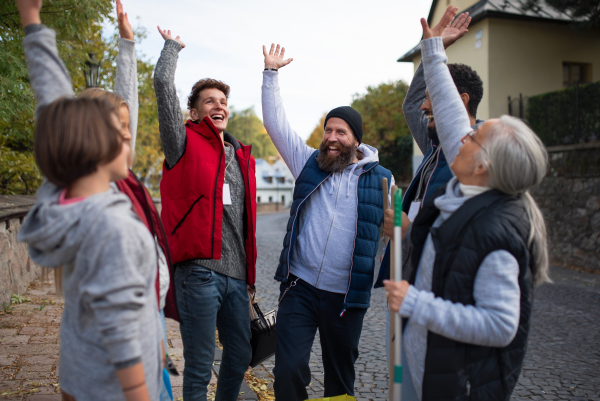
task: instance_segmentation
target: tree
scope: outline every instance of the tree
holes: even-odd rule
[[[542,3],[545,3],[553,8],[557,11],[569,15],[578,21],[573,24],[580,28],[595,28],[600,27],[600,0],[527,0],[523,8],[525,10],[539,10]]]
[[[253,107],[241,111],[237,111],[231,106],[227,131],[232,133],[233,136],[245,145],[252,145],[252,153],[255,158],[267,159],[271,156],[276,156],[278,152],[272,142],[265,129],[261,120],[256,115]]]
[[[0,35],[3,45],[0,50],[0,193],[33,194],[41,182],[41,175],[35,164],[32,149],[33,145],[34,115],[35,103],[29,82],[22,45],[23,33],[15,4],[11,1],[0,5]],[[83,2],[45,0],[41,13],[43,22],[57,31],[57,44],[60,55],[70,72],[75,94],[85,90],[83,71],[89,52],[94,52],[102,64],[99,86],[113,91],[116,71],[116,59],[118,52],[118,37],[117,28],[108,40],[103,39],[103,33],[100,23],[106,19],[115,22],[108,16],[115,4],[112,0],[94,0]],[[158,117],[153,82],[154,65],[143,55],[138,54],[139,114],[135,159],[133,170],[148,187],[153,195],[157,195],[162,169],[163,154],[158,131]],[[141,27],[135,30],[136,44],[146,39],[146,30]]]
[[[0,82],[0,193],[32,194],[41,182],[41,176],[32,156],[35,100],[30,86],[22,44],[24,35],[16,5],[13,1],[2,1],[0,7]],[[41,16],[45,24],[57,30],[57,43],[59,51],[73,79],[74,87],[77,93],[85,87],[82,69],[90,51],[100,52],[104,43],[101,36],[101,23],[108,18],[113,6],[112,0],[46,0],[41,11]]]
[[[324,127],[325,119],[328,113],[324,113],[319,122],[310,135],[306,142],[307,145],[313,148],[318,149],[323,139]]]
[[[379,149],[379,158],[381,165],[391,170],[397,182],[405,182],[410,181],[412,174],[412,137],[405,120],[402,110],[402,105],[408,89],[408,85],[402,81],[383,83],[375,87],[368,86],[366,94],[360,95],[356,93],[353,97],[352,107],[361,113],[363,121],[363,142]]]

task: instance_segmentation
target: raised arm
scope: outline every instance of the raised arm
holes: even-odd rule
[[[306,162],[315,150],[307,145],[303,139],[292,129],[287,119],[283,105],[278,82],[278,69],[290,63],[292,59],[283,60],[285,49],[277,45],[276,50],[273,44],[268,54],[264,45],[263,47],[263,53],[265,57],[265,71],[263,72],[262,101],[263,122],[267,132],[286,164],[296,179],[302,170]]]
[[[175,72],[177,64],[178,54],[185,46],[178,35],[175,39],[171,35],[171,31],[164,30],[158,29],[165,41],[164,47],[155,68],[154,83],[158,109],[160,138],[168,167],[173,167],[179,160],[185,151],[186,141],[186,132],[181,109],[174,81]]]
[[[135,50],[134,34],[128,19],[127,13],[124,13],[121,1],[117,0],[116,5],[119,33],[120,33],[119,46],[119,51],[116,61],[117,65],[114,92],[123,98],[128,103],[130,114],[130,130],[132,138],[131,141],[132,152],[135,152],[135,147],[137,131],[139,103],[138,98],[137,61]]]
[[[41,24],[40,13],[42,5],[42,0],[16,0],[20,15],[22,24],[25,29],[25,36],[23,43],[31,85],[37,102],[36,113],[37,118],[41,108],[64,96],[73,96],[72,83],[69,73],[58,53],[56,45],[56,32]]]
[[[421,108],[426,95],[426,89],[427,87],[424,74],[423,63],[420,63],[415,73],[404,101],[403,106],[403,112],[408,126],[416,142],[423,153],[427,152],[431,146],[431,140],[428,135],[427,126],[429,122]],[[471,21],[471,17],[466,13],[462,13],[448,26],[444,28],[441,34],[442,39],[445,49],[454,43],[468,32],[468,27]]]
[[[446,64],[447,58],[441,36],[442,30],[450,24],[456,12],[456,8],[449,6],[439,24],[431,30],[426,20],[421,20],[425,39],[421,43],[425,78],[434,113],[438,137],[448,163],[452,163],[461,145],[461,138],[471,130],[469,117]]]

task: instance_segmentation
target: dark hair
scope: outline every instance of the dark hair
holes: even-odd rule
[[[209,78],[205,78],[195,83],[188,98],[188,110],[195,108],[200,96],[201,91],[208,89],[217,89],[223,92],[226,98],[229,98],[230,88],[228,85],[221,81]]]
[[[470,116],[476,117],[478,106],[482,99],[483,95],[483,83],[477,72],[467,65],[453,63],[448,65],[449,70],[455,84],[460,94],[467,93],[469,96],[469,101],[467,105],[467,110]]]
[[[61,98],[42,109],[38,119],[35,131],[34,151],[36,163],[45,177],[57,186],[62,188],[70,186],[78,179],[96,171],[98,165],[108,163],[115,159],[121,152],[123,139],[120,131],[114,124],[112,119],[117,116],[117,110],[109,100],[98,98]]]

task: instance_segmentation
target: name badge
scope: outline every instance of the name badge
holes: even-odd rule
[[[408,218],[411,222],[412,223],[416,217],[419,211],[421,202],[419,201],[413,201],[410,206],[408,216]]]
[[[233,203],[232,202],[229,183],[228,185],[226,182],[223,186],[223,204],[226,205],[230,205]]]

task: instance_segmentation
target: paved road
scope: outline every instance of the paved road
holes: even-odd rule
[[[559,267],[553,267],[550,273],[556,283],[536,288],[533,321],[523,373],[513,395],[512,400],[600,400],[600,275],[579,272]],[[357,377],[355,392],[358,400],[378,400],[387,398],[387,363],[385,353],[385,302],[382,290],[374,290],[370,307],[366,315],[359,348],[360,355],[356,365]],[[260,305],[265,310],[276,309],[280,286],[273,280],[288,217],[286,213],[259,216],[257,234],[258,251],[257,286]],[[323,397],[323,369],[320,357],[321,352],[318,334],[311,353],[312,382],[308,393],[314,398]],[[270,360],[264,363],[262,374],[266,376],[272,368],[274,361]]]

